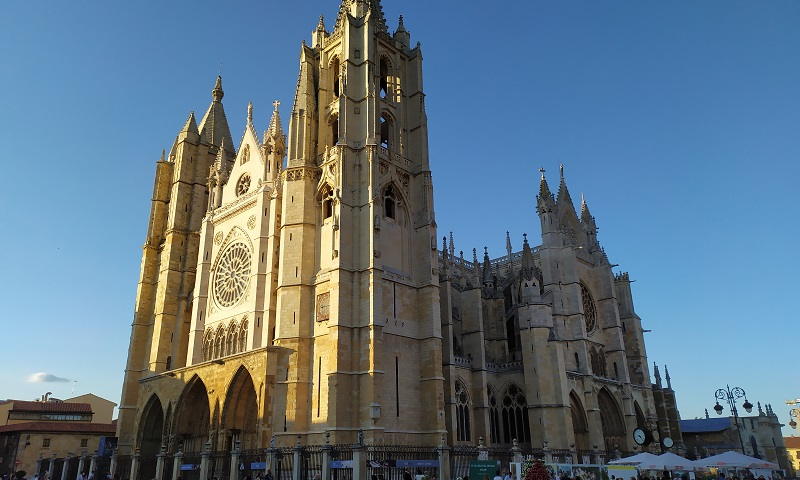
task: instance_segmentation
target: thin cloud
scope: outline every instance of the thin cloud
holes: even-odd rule
[[[43,372],[39,372],[31,374],[27,378],[27,382],[32,383],[64,383],[72,381],[66,378],[60,377],[49,373]]]

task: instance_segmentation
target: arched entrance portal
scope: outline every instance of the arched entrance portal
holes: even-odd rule
[[[616,450],[623,450],[626,448],[625,441],[625,425],[622,415],[616,402],[606,388],[602,388],[598,394],[598,405],[600,412],[601,421],[606,451],[610,454]]]
[[[153,394],[147,403],[143,411],[139,424],[140,471],[141,478],[154,478],[156,470],[156,457],[160,450],[163,437],[164,416],[161,402],[157,395]]]
[[[241,449],[251,449],[258,448],[258,408],[256,392],[252,379],[247,369],[242,367],[237,372],[227,390],[222,415],[222,427],[225,432],[226,443],[223,450],[230,450],[237,438],[241,443]]]
[[[176,409],[175,432],[176,437],[182,444],[182,450],[185,454],[201,452],[204,444],[209,438],[209,424],[210,412],[206,387],[199,377],[194,377],[188,384],[180,398]]]
[[[585,411],[580,400],[574,392],[570,392],[570,406],[572,421],[573,431],[575,439],[575,448],[578,450],[589,450],[589,434],[588,423]]]

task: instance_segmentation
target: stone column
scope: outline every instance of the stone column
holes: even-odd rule
[[[446,441],[446,435],[443,435],[442,439],[441,444],[438,449],[439,471],[438,478],[445,480],[450,480],[451,476],[450,453],[450,449]]]
[[[37,475],[41,472],[41,468],[43,459],[40,457],[39,457],[36,462],[35,470],[35,474],[37,474]]]
[[[549,447],[549,441],[544,439],[542,443],[543,447],[543,451],[545,460],[545,463],[553,463],[553,460],[552,451]]]
[[[51,457],[50,461],[47,474],[48,480],[53,480],[53,476],[54,468],[56,457],[55,452]]]
[[[97,461],[99,457],[99,456],[96,450],[95,452],[91,457],[90,466],[89,468],[90,474],[96,474],[93,476],[96,476]],[[98,480],[100,479],[96,479],[94,480]]]
[[[514,438],[511,451],[513,457],[512,462],[519,463],[523,461],[522,451],[517,440],[515,439]]]
[[[292,480],[301,480],[302,466],[302,453],[301,436],[298,434],[297,439],[295,446],[293,450],[293,461]]]
[[[489,460],[488,455],[488,449],[485,445],[484,443],[484,439],[481,435],[481,437],[479,437],[478,454],[478,460],[485,461],[485,460]]]
[[[331,453],[330,436],[330,432],[326,432],[325,437],[325,443],[322,449],[322,475],[321,480],[330,480],[330,469]]]
[[[159,452],[156,456],[156,461],[155,480],[164,480],[163,476],[164,470],[164,460],[166,456],[166,445],[162,444],[160,448]]]
[[[138,474],[140,459],[140,449],[136,448],[132,457],[131,463],[130,476],[130,480],[138,480]]]
[[[367,480],[367,455],[363,443],[363,431],[359,431],[358,437],[358,441],[353,450],[353,480]]]
[[[79,457],[78,470],[76,477],[76,480],[78,480],[83,472],[85,467],[85,461],[86,455],[84,451]]]
[[[72,458],[71,459],[71,454],[67,454],[64,459],[62,467],[61,478],[61,480],[68,480],[68,472],[70,463]]]
[[[237,439],[234,443],[233,447],[231,451],[231,458],[230,473],[229,480],[238,480],[239,476],[239,465],[241,450],[241,442]]]
[[[207,441],[204,445],[203,450],[201,455],[200,476],[200,480],[207,480],[209,477],[209,468],[211,449],[211,442]]]
[[[183,453],[180,449],[174,456],[173,465],[171,475],[171,480],[178,480],[181,471],[180,467],[182,463]]]
[[[117,471],[118,461],[118,457],[119,451],[116,447],[113,451],[110,462],[109,470],[109,474],[113,480],[115,476]]]

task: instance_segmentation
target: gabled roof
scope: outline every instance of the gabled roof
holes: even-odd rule
[[[16,412],[33,412],[56,413],[85,413],[89,414],[93,413],[90,404],[86,403],[51,402],[21,401],[14,399],[11,411]]]
[[[728,429],[731,425],[730,419],[727,417],[722,418],[708,418],[698,419],[680,420],[680,428],[683,434],[684,433],[720,432]]]

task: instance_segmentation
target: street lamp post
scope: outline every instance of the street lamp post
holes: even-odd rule
[[[738,412],[736,406],[736,399],[744,398],[743,406],[747,413],[752,412],[753,405],[747,400],[746,393],[741,387],[735,387],[731,388],[728,384],[725,389],[720,388],[715,393],[715,398],[718,400],[713,408],[720,416],[723,411],[723,407],[719,402],[719,400],[727,400],[730,409],[734,417],[736,427],[740,442],[742,454],[746,454],[745,451],[738,420]]]
[[[798,424],[795,418],[800,418],[800,408],[792,408],[789,412],[790,417],[789,426],[794,429],[797,429]],[[795,400],[785,401],[788,406],[800,405],[800,398]]]

